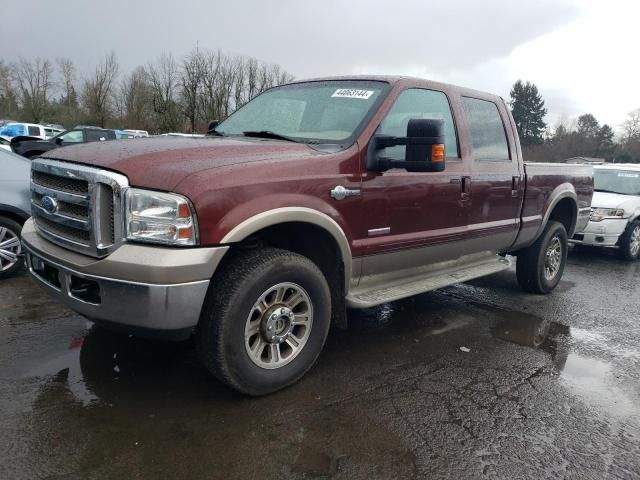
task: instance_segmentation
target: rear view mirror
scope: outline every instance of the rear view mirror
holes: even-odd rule
[[[445,146],[444,121],[437,119],[419,119],[409,119],[406,137],[396,137],[379,135],[374,137],[372,143],[373,148],[369,148],[369,158],[368,162],[370,170],[383,171],[394,168],[400,168],[412,172],[430,172],[443,171],[445,167]],[[386,148],[401,145],[406,146],[405,159],[401,160],[386,158],[379,154]]]

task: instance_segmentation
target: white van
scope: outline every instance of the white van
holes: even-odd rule
[[[640,255],[640,164],[609,164],[594,166],[594,193],[592,201],[590,220],[586,229],[572,238],[570,243],[606,247],[618,247],[622,257],[629,260],[636,260]]]

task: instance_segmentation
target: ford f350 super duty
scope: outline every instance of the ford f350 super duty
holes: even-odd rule
[[[331,325],[347,326],[347,308],[366,308],[508,269],[515,256],[517,279],[526,292],[549,293],[560,281],[567,257],[567,240],[588,223],[593,186],[591,166],[524,163],[514,122],[503,99],[490,94],[419,79],[382,77],[357,77],[301,81],[267,90],[211,130],[209,138],[153,138],[89,144],[53,150],[32,162],[32,217],[23,228],[23,242],[31,275],[56,298],[99,325],[136,334],[182,339],[194,336],[202,362],[217,377],[239,391],[253,396],[268,393],[296,382],[316,362]]]

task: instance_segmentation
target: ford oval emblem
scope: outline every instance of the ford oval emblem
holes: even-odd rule
[[[58,205],[56,199],[50,196],[43,196],[40,201],[40,204],[43,209],[47,212],[51,214],[55,213],[58,209]]]

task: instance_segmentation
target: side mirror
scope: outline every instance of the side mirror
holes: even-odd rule
[[[63,138],[61,137],[57,137],[55,140],[55,144],[59,145],[62,144],[63,140]]]
[[[445,145],[444,122],[438,119],[424,119],[409,119],[406,137],[398,137],[378,135],[374,137],[370,145],[368,159],[368,166],[370,170],[383,171],[395,168],[405,169],[410,172],[436,172],[445,170]],[[399,160],[388,158],[380,155],[381,151],[388,147],[399,146],[406,145],[405,160]]]

